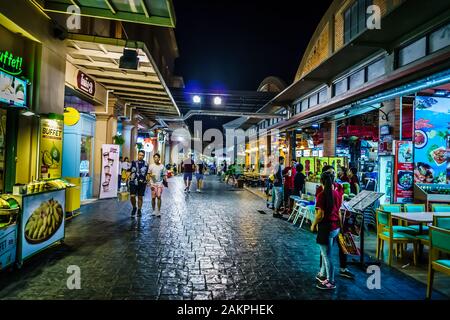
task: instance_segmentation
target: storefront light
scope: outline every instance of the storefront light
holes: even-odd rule
[[[35,113],[29,110],[25,110],[27,111],[23,111],[20,113],[24,116],[28,116],[26,117],[33,116],[35,115]]]
[[[220,97],[214,97],[214,101],[213,99],[214,105],[221,105],[222,103],[222,98]]]
[[[201,97],[198,95],[194,95],[193,98],[193,103],[196,104],[200,104],[201,102]]]

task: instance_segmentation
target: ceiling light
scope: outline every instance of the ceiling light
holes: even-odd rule
[[[221,105],[222,103],[222,98],[220,97],[214,97],[214,101],[213,99],[214,105]]]
[[[193,103],[198,104],[202,103],[201,102],[201,97],[197,95],[194,95],[193,98]]]
[[[35,114],[35,113],[29,110],[27,110],[20,113],[24,116],[34,116]]]

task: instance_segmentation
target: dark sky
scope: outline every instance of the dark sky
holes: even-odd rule
[[[293,80],[304,51],[321,18],[333,0],[298,1],[288,0],[272,1],[268,3],[258,0],[174,0],[177,23],[175,31],[180,52],[180,56],[176,62],[175,74],[183,76],[187,88],[204,89],[256,90],[263,79],[267,76],[272,75],[280,77],[289,85]]]

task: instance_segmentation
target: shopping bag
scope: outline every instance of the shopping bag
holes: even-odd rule
[[[360,255],[360,253],[359,249],[356,245],[352,234],[350,233],[341,233],[338,235],[338,239],[340,246],[345,254],[350,255]]]

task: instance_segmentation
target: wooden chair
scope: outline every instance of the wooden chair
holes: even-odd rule
[[[432,212],[450,212],[450,204],[432,204]]]
[[[395,231],[392,224],[392,219],[391,212],[376,209],[377,227],[377,259],[380,260],[380,255],[383,251],[384,247],[384,242],[389,242],[388,261],[388,265],[391,266],[392,264],[392,259],[394,244],[405,244],[412,243],[414,247],[413,250],[413,262],[415,266],[417,262],[416,251],[417,253],[417,239],[413,236],[409,234],[401,232]],[[403,249],[401,246],[401,252]]]
[[[450,275],[450,259],[439,259],[439,252],[450,253],[450,230],[434,227],[436,226],[430,226],[430,250],[429,261],[428,276],[426,298],[431,299],[434,276],[435,271],[446,273],[448,275]]]
[[[404,208],[405,212],[424,212],[426,211],[425,204],[404,204]],[[420,225],[416,225],[408,225],[408,227],[412,229],[418,234],[420,231]],[[422,232],[424,233],[428,233],[428,226],[422,226]]]
[[[402,205],[398,204],[386,204],[384,205],[380,205],[381,210],[384,211],[392,213],[398,213],[402,212]],[[393,230],[396,232],[402,232],[411,234],[415,235],[419,232],[414,229],[415,228],[410,228],[409,226],[397,225],[393,225]]]

